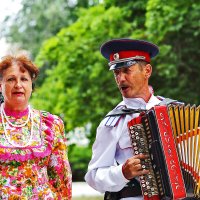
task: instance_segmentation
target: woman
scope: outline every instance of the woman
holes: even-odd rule
[[[0,199],[5,200],[22,200],[56,200],[58,199],[67,200],[71,199],[71,171],[67,156],[67,152],[66,141],[64,135],[64,126],[62,120],[58,117],[47,112],[34,109],[29,105],[29,101],[32,91],[33,81],[37,78],[39,71],[37,67],[25,56],[7,56],[2,59],[0,63],[0,90],[2,93],[4,100],[0,108]]]

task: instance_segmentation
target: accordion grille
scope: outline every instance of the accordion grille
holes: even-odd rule
[[[196,107],[195,105],[189,106],[191,105],[183,106],[176,106],[172,105],[168,107],[170,117],[172,129],[174,134],[177,150],[179,155],[180,165],[182,169],[183,175],[184,180],[187,191],[193,194],[198,198],[200,198],[200,115],[200,106]]]

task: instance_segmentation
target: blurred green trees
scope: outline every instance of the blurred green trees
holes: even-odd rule
[[[30,38],[25,47],[25,36],[30,37],[29,30],[25,29],[20,38],[16,39],[16,32],[9,32],[10,41],[23,41],[23,47],[28,49],[37,55],[35,61],[40,67],[41,73],[38,86],[32,97],[32,104],[39,109],[47,110],[62,117],[66,126],[66,131],[72,130],[76,127],[84,126],[88,123],[92,123],[90,139],[92,144],[94,140],[96,127],[105,115],[109,111],[122,99],[115,84],[112,73],[108,71],[107,62],[100,54],[99,49],[102,43],[110,39],[124,37],[148,40],[157,44],[160,48],[160,53],[156,58],[152,60],[153,74],[150,83],[154,88],[156,94],[176,99],[187,102],[199,104],[200,84],[200,67],[198,63],[200,52],[200,3],[196,0],[181,1],[171,0],[151,0],[119,1],[115,0],[93,1],[85,1],[85,5],[77,4],[72,12],[69,7],[65,6],[68,1],[60,0],[54,6],[52,1],[44,7],[39,9],[35,13],[35,17],[41,17],[48,11],[51,17],[49,21],[42,18],[34,25],[42,27],[34,30],[34,35],[42,38],[38,41],[33,37],[32,43]],[[80,154],[77,154],[79,147],[74,147],[70,152],[69,156],[74,170],[77,169],[78,164],[83,163],[82,167],[86,170],[84,163],[88,162],[90,153],[86,154],[84,150],[80,150]],[[23,21],[26,27],[31,23],[27,13],[27,19]],[[55,27],[55,30],[49,30],[47,26]],[[24,5],[30,1],[23,0]],[[41,49],[37,46],[42,44]],[[86,160],[82,159],[85,155]],[[41,12],[44,8],[45,12]],[[36,42],[37,47],[34,46]]]
[[[197,0],[181,1],[149,0],[147,5],[146,20],[146,31],[148,39],[156,41],[160,48],[160,54],[156,60],[156,64],[153,77],[152,78],[152,83],[158,93],[162,95],[187,102],[199,104],[200,102],[200,89],[198,86],[200,83],[199,74],[200,76],[200,67],[198,64],[200,52],[200,31],[200,4]]]
[[[22,7],[18,14],[14,16],[7,16],[1,29],[2,34],[6,36],[7,41],[13,43],[17,44],[21,47],[31,52],[32,56],[34,57],[37,55],[38,51],[44,40],[46,40],[52,36],[56,35],[62,27],[68,26],[74,22],[77,18],[77,8],[87,8],[93,5],[98,4],[98,0],[58,0],[54,1],[50,0],[36,0],[32,1],[26,0],[22,0]]]

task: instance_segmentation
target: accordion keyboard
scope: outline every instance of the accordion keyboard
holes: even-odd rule
[[[149,141],[148,142],[145,136],[145,133],[143,125],[139,124],[134,124],[136,125],[130,125],[129,127],[131,140],[134,153],[136,155],[140,154],[144,154],[148,156],[148,158],[142,161],[141,160],[142,167],[143,169],[147,169],[150,171],[149,174],[144,175],[140,176],[140,182],[143,195],[144,199],[158,199],[158,188],[157,186],[159,182],[159,180],[156,181],[153,168],[154,166],[151,165],[151,161],[150,160],[151,156],[149,153],[148,149],[148,145]],[[149,136],[148,140],[152,140],[151,139],[149,134],[148,138]]]

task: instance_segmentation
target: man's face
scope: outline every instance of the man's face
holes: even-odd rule
[[[114,70],[114,74],[116,82],[120,91],[122,95],[123,96],[127,98],[143,98],[145,94],[148,89],[148,80],[151,74],[151,65],[149,64],[142,66],[137,63],[136,64],[130,67],[125,67],[118,69]]]

